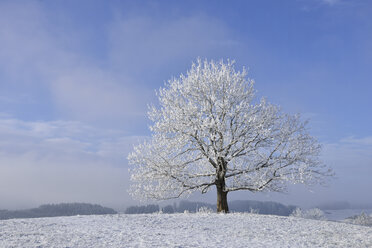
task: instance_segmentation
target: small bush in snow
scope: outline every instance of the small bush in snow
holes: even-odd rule
[[[368,216],[368,215],[363,212],[361,214],[356,216],[350,217],[343,221],[345,222],[358,225],[368,226],[372,226],[372,214]]]
[[[197,212],[200,213],[213,213],[214,212],[213,209],[209,208],[205,206],[201,207],[200,207]]]
[[[306,212],[307,218],[312,219],[321,220],[325,220],[324,212],[318,208],[313,208],[315,209],[311,209]]]
[[[253,214],[259,214],[259,209],[256,209],[250,208],[250,213]]]
[[[311,209],[305,211],[300,209],[301,208],[296,208],[290,216],[300,218],[310,219],[319,220],[325,220],[324,212],[317,208]]]
[[[290,216],[299,218],[303,218],[303,212],[300,208],[296,208],[290,215]]]

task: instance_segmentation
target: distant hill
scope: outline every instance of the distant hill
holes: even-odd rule
[[[50,204],[42,205],[36,208],[21,210],[12,211],[8,210],[0,210],[0,220],[10,219],[17,218],[29,218],[50,217],[63,216],[86,215],[95,215],[114,214],[118,213],[115,210],[95,204],[81,203],[62,203],[60,204]]]
[[[351,206],[349,202],[345,201],[339,201],[335,202],[330,202],[321,204],[317,206],[316,207],[323,210],[336,210],[347,209],[351,209]]]
[[[240,200],[235,200],[237,201],[232,201],[229,206],[231,211],[234,212],[245,212],[256,211],[260,214],[273,215],[285,216],[289,216],[296,208],[296,206],[291,206],[293,205],[288,206],[284,205],[283,204],[271,201],[262,201]]]
[[[126,214],[143,214],[159,212],[160,208],[159,209],[159,205],[151,204],[147,205],[139,206],[132,206],[128,207],[125,211]]]
[[[346,201],[337,201],[333,202],[330,202],[321,204],[316,206],[316,207],[321,209],[324,210],[336,210],[353,209],[372,209],[372,204],[367,204],[369,203],[363,204],[358,204],[352,203],[352,204]]]
[[[280,203],[274,202],[266,202],[246,200],[238,200],[229,202],[229,208],[231,212],[249,212],[253,211],[260,214],[264,214],[285,216],[289,216],[294,210],[297,206],[287,206]],[[216,211],[216,205],[202,202],[181,201],[178,205],[168,205],[162,208],[157,205],[153,204],[144,206],[132,206],[127,208],[125,212],[127,214],[135,214],[150,213],[159,212],[161,209],[163,213],[181,213],[187,211],[192,213],[197,212],[200,208],[205,207]]]

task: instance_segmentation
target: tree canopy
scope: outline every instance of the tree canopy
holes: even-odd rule
[[[148,114],[153,124],[150,128],[152,132],[152,138],[134,148],[128,158],[133,167],[131,174],[132,185],[131,190],[132,195],[146,198],[161,199],[175,198],[197,191],[205,193],[214,185],[217,190],[217,211],[228,212],[227,193],[238,190],[261,191],[286,191],[287,182],[312,184],[322,182],[325,176],[332,174],[331,170],[318,159],[322,147],[308,132],[306,125],[299,116],[282,113],[279,107],[269,103],[263,98],[258,100],[255,95],[254,81],[248,78],[246,69],[235,71],[233,60],[216,62],[198,59],[186,74],[170,80],[158,92],[159,106],[151,106]]]

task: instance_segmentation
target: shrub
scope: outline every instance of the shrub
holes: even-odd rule
[[[372,226],[372,214],[368,216],[368,215],[363,212],[359,215],[353,216],[348,218],[344,220],[344,222],[352,224],[367,226]]]
[[[310,219],[319,220],[325,220],[324,212],[317,208],[311,209],[305,211],[300,209],[301,208],[296,208],[290,216],[300,218]]]
[[[200,213],[213,213],[214,211],[214,210],[208,207],[204,206],[203,206],[199,208],[197,212]]]

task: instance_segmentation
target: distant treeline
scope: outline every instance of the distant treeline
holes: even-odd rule
[[[114,214],[118,213],[115,210],[95,204],[81,203],[63,203],[59,204],[51,204],[41,205],[40,207],[31,209],[11,211],[9,210],[0,210],[0,220],[18,218],[29,218],[50,217],[63,216],[86,215],[93,215]]]
[[[372,209],[372,204],[350,204],[349,202],[345,201],[335,201],[337,202],[332,202],[321,204],[316,206],[316,208],[319,208],[323,210],[333,210],[352,209]]]
[[[261,214],[265,214],[285,216],[289,216],[296,208],[296,206],[288,206],[275,202],[265,202],[245,200],[237,200],[229,203],[229,208],[231,212],[253,212]],[[136,214],[153,213],[161,211],[164,213],[182,213],[186,211],[191,212],[197,212],[201,208],[208,208],[216,212],[216,208],[215,204],[211,204],[200,202],[181,201],[179,204],[168,205],[164,207],[160,207],[159,205],[153,204],[142,206],[132,206],[127,208],[125,212],[127,214]]]

